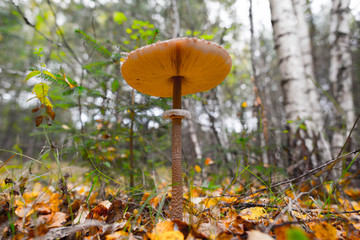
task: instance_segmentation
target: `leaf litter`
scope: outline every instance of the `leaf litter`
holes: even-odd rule
[[[108,240],[121,239],[147,239],[152,240],[173,239],[217,239],[221,240],[236,239],[245,239],[254,240],[258,239],[301,240],[324,239],[328,240],[343,239],[360,240],[360,206],[359,202],[360,189],[349,187],[343,190],[343,196],[337,191],[331,195],[328,187],[323,187],[316,185],[316,181],[307,181],[296,187],[275,189],[267,188],[255,182],[247,186],[233,184],[227,187],[220,187],[210,190],[199,185],[188,187],[184,196],[184,219],[171,221],[169,208],[171,197],[171,187],[165,182],[161,184],[151,192],[143,192],[136,197],[130,192],[117,192],[113,189],[107,188],[108,195],[105,201],[97,200],[97,191],[90,191],[90,187],[84,185],[71,188],[65,181],[59,181],[60,189],[56,189],[39,181],[31,184],[26,178],[22,178],[17,181],[7,178],[1,182],[2,192],[0,196],[0,239],[104,239]]]

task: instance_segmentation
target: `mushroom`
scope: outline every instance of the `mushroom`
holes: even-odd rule
[[[223,81],[230,71],[232,63],[231,57],[225,49],[216,44],[203,40],[192,38],[178,38],[159,42],[140,48],[130,53],[122,64],[121,69],[122,76],[130,86],[142,93],[153,96],[160,97],[173,97],[173,109],[164,112],[163,117],[172,119],[172,197],[170,207],[171,219],[177,219],[182,220],[183,216],[183,201],[182,170],[181,161],[182,157],[181,134],[181,122],[183,118],[190,118],[190,112],[181,109],[181,96],[208,90],[214,88]]]

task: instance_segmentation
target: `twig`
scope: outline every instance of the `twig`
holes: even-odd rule
[[[27,25],[31,27],[38,33],[46,40],[51,43],[54,44],[59,47],[62,47],[62,44],[58,42],[56,42],[49,38],[39,30],[38,30],[34,24],[32,24],[22,11],[20,7],[12,1],[11,2],[16,8],[18,12],[21,16]]]
[[[267,188],[263,188],[252,193],[254,194],[257,193],[262,192],[270,188],[273,188],[290,183],[298,180],[309,175],[311,175],[318,172],[319,171],[323,168],[328,166],[335,162],[339,159],[350,156],[359,152],[360,152],[360,149],[357,149],[353,151],[335,158],[328,161],[323,164],[304,173],[296,177],[280,182],[273,184]]]
[[[81,65],[82,65],[75,53],[68,43],[63,33],[62,29],[59,26],[58,27],[56,14],[53,8],[52,4],[50,0],[47,0],[47,2],[51,11],[53,15],[55,20],[54,23],[57,29],[65,47],[66,47],[75,60],[75,61]]]
[[[360,114],[359,114],[356,119],[348,135],[346,140],[341,149],[337,157],[337,161],[339,159],[341,159],[345,156],[340,157],[341,154],[344,150],[347,145],[347,144],[350,140],[350,138],[352,134],[352,133],[355,128],[360,117]],[[328,178],[330,174],[331,173],[328,173],[324,181],[326,181]],[[335,165],[336,160],[330,168],[331,170]],[[355,176],[357,175],[356,173]]]
[[[317,221],[321,222],[324,221],[335,220],[348,221],[347,219],[338,217],[331,217],[329,218],[319,218],[308,220],[291,221],[282,223],[280,224],[273,225],[271,229],[269,230],[273,230],[272,229],[284,226],[296,224],[304,224],[312,222],[317,222]]]

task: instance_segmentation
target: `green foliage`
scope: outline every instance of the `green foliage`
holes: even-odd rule
[[[127,19],[124,13],[120,12],[114,12],[113,15],[113,20],[120,25],[125,22],[127,21]]]
[[[84,41],[91,47],[96,50],[103,56],[107,58],[110,58],[112,55],[110,51],[105,48],[105,47],[98,43],[95,39],[84,32],[84,31],[78,29],[74,31],[81,36]]]
[[[31,71],[27,76],[26,75],[25,82],[31,78],[37,76],[41,74],[41,71],[37,70],[35,70]]]

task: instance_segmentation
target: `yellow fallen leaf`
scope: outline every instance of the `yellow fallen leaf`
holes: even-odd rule
[[[163,233],[169,231],[173,231],[174,229],[174,223],[170,221],[165,221],[157,223],[153,231],[153,233]]]
[[[201,167],[199,165],[195,165],[194,168],[195,171],[199,173],[201,172]]]
[[[336,228],[330,224],[326,222],[321,222],[323,223],[318,223],[314,225],[310,226],[310,227],[314,232],[316,237],[322,240],[337,240],[336,232]]]
[[[247,220],[256,220],[262,217],[266,217],[268,215],[265,209],[261,207],[252,207],[254,208],[250,208],[242,210],[240,214],[242,218],[246,219]]]
[[[125,240],[129,235],[130,234],[124,231],[117,231],[117,232],[107,235],[106,235],[105,239],[108,240],[114,240],[121,239],[122,236]]]
[[[181,232],[177,231],[169,231],[162,233],[158,234],[152,233],[150,238],[153,240],[184,240],[184,236]]]

